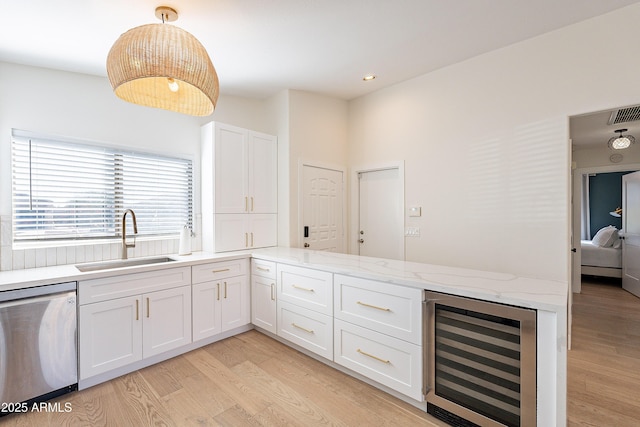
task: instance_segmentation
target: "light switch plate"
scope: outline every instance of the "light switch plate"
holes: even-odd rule
[[[417,206],[411,206],[413,207],[409,207],[409,216],[412,217],[420,217],[421,215],[421,207]]]
[[[420,235],[420,228],[416,227],[406,227],[405,230],[405,236],[410,237],[419,237]]]

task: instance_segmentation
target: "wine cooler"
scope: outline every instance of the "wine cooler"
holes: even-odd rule
[[[464,427],[473,426],[536,426],[536,311],[522,308],[427,291],[425,303],[425,386],[428,413],[454,426]]]

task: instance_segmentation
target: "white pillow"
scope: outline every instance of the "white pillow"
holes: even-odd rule
[[[618,238],[617,231],[616,227],[610,225],[599,230],[593,238],[592,240],[592,244],[602,247],[611,247]]]

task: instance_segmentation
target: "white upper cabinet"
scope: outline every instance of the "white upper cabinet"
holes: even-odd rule
[[[225,124],[212,122],[202,126],[202,175],[203,251],[221,252],[277,245],[277,138],[272,136]]]
[[[276,137],[224,124],[212,122],[202,126],[202,162],[203,213],[277,213],[277,141]]]

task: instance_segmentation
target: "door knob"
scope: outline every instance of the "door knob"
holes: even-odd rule
[[[360,234],[363,235],[364,233],[364,231],[362,230],[360,230]]]
[[[304,245],[305,248],[310,247],[310,244],[305,242]]]
[[[362,243],[360,244],[364,243],[364,239],[359,239],[359,241],[358,239],[359,243]]]

